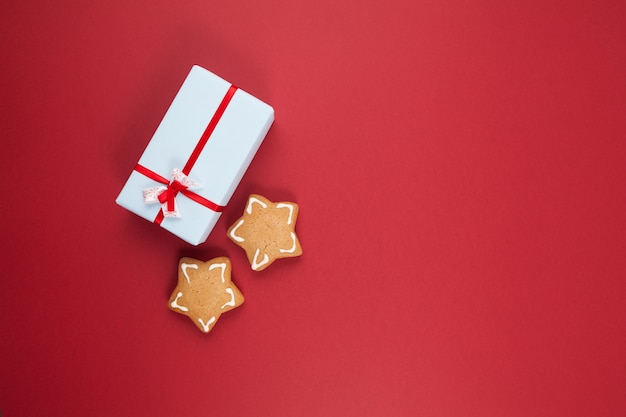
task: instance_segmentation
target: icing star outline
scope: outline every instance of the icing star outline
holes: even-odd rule
[[[209,333],[222,314],[239,306],[245,301],[243,295],[231,280],[232,267],[229,257],[218,257],[205,262],[184,256],[179,262],[178,271],[178,282],[170,297],[168,305],[171,310],[189,317],[202,332]]]
[[[292,202],[273,202],[259,194],[251,194],[248,199],[243,214],[227,231],[227,235],[234,243],[243,248],[253,270],[260,271],[268,267],[277,259],[300,256],[303,252],[298,238],[295,232],[295,226],[297,219],[299,208],[297,204]]]

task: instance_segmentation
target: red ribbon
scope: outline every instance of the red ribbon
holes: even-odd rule
[[[177,181],[171,181],[141,165],[137,164],[134,170],[155,181],[167,185],[167,190],[160,194],[158,198],[161,203],[167,202],[167,211],[174,211],[174,199],[179,192],[194,201],[216,212],[222,212],[225,207],[217,204],[189,190],[181,183]],[[187,177],[195,164],[231,100],[237,90],[237,86],[231,85],[219,105],[217,109],[199,140],[182,170]],[[160,225],[164,218],[163,210],[160,209],[153,223]]]

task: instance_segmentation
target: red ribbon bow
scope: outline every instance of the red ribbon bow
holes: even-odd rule
[[[175,197],[179,192],[184,191],[189,188],[177,180],[174,180],[167,185],[167,189],[161,193],[158,197],[159,202],[163,204],[167,202],[167,211],[175,211]]]

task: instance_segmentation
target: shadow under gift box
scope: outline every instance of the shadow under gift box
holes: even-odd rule
[[[167,187],[174,170],[186,168],[188,178],[200,186],[187,190],[220,207],[226,206],[268,131],[274,119],[274,111],[272,107],[240,89],[235,90],[229,82],[198,66],[193,66],[122,190],[116,200],[119,205],[147,220],[154,222],[192,245],[198,245],[206,240],[221,214],[219,210],[212,209],[179,191],[174,198],[180,217],[163,217],[162,210],[167,204],[145,202],[143,190],[156,187]],[[146,175],[146,169],[166,181],[155,180],[154,175]],[[208,139],[202,147],[203,138]]]

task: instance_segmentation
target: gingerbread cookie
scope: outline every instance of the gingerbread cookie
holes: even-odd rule
[[[298,214],[298,205],[291,202],[281,202],[275,203],[260,195],[253,194],[249,197],[242,217],[237,220],[227,231],[228,237],[236,244],[244,249],[253,270],[260,271],[266,268],[277,259],[298,256],[302,255],[302,249],[295,231],[295,226]]]
[[[201,331],[208,333],[223,313],[240,306],[244,301],[243,295],[231,280],[231,263],[228,257],[220,257],[204,262],[191,258],[185,257],[180,260],[178,271],[178,283],[171,296],[168,304],[170,309],[178,313],[188,316]]]

